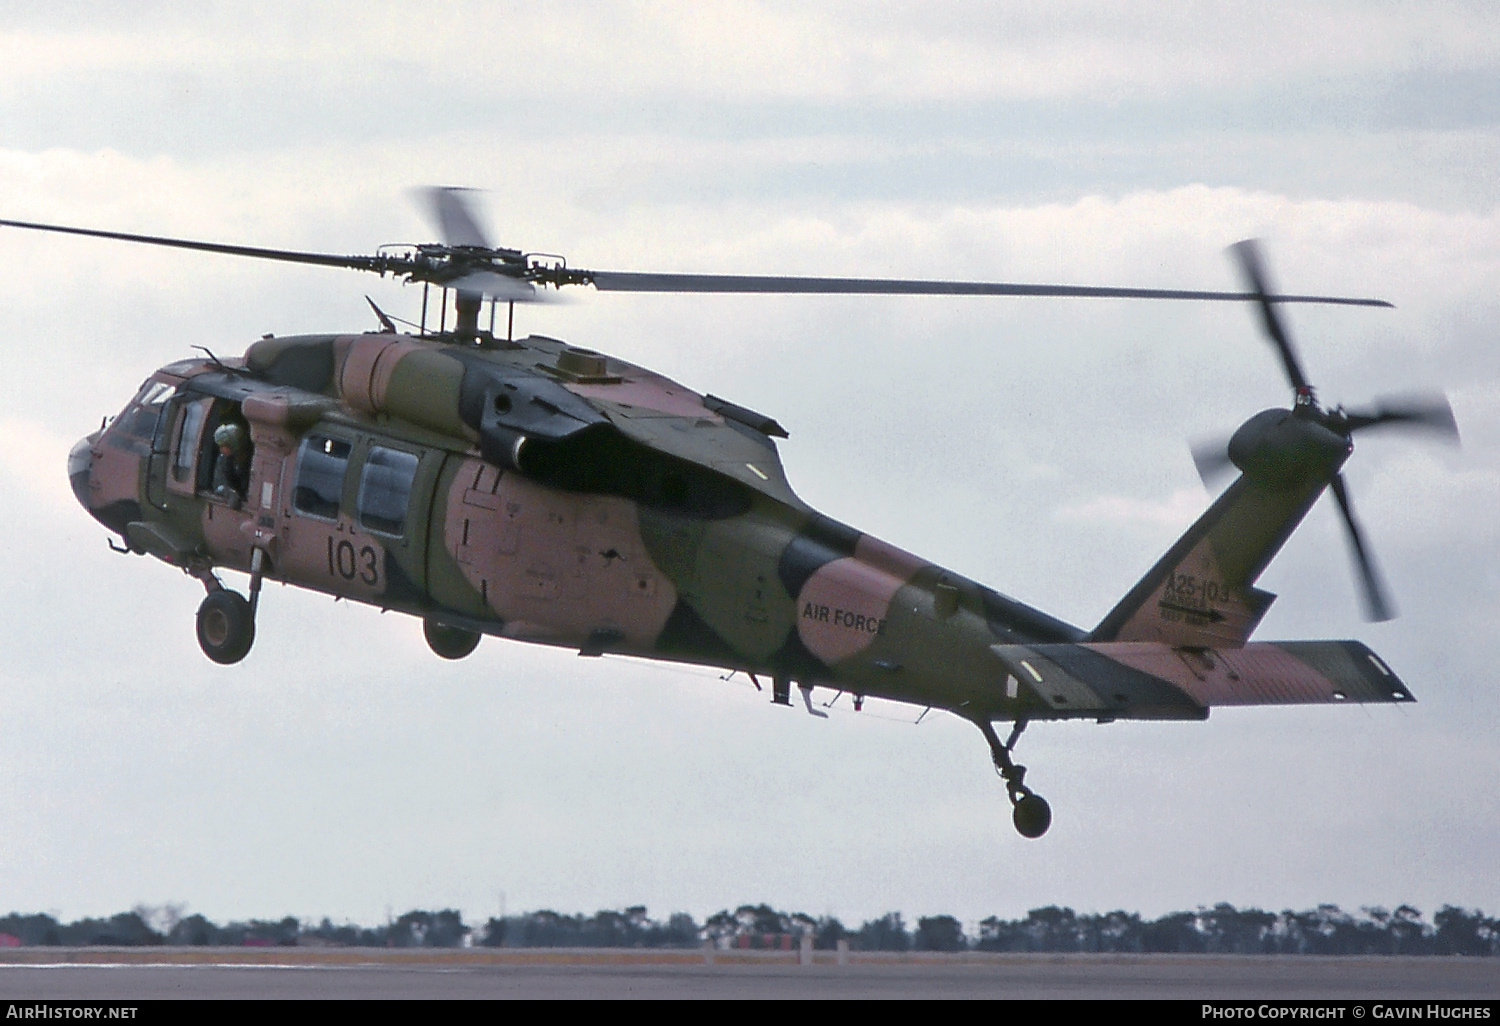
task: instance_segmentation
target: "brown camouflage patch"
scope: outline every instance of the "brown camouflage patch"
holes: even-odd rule
[[[707,409],[699,395],[664,376],[619,361],[611,360],[611,369],[624,377],[620,382],[608,384],[566,383],[565,387],[580,397],[629,406],[637,416],[649,411],[666,416],[709,419],[717,424],[723,422],[723,418]]]
[[[848,557],[830,561],[815,571],[803,586],[796,600],[798,605],[797,630],[804,646],[827,665],[833,666],[863,651],[871,645],[884,628],[891,601],[904,581],[858,559]]]
[[[618,647],[648,652],[678,600],[676,589],[652,564],[640,534],[634,505],[623,499],[560,493],[475,460],[464,460],[450,486],[443,529],[446,549],[459,566],[464,578],[494,614],[507,623],[506,635],[581,646],[596,630],[618,631]]]

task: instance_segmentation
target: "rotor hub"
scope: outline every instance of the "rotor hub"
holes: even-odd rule
[[[1350,454],[1352,447],[1348,438],[1330,429],[1320,416],[1304,416],[1302,406],[1292,410],[1274,409],[1264,411],[1247,420],[1231,438],[1228,448],[1229,460],[1254,481],[1275,488],[1290,487],[1307,480],[1324,480],[1337,471]]]

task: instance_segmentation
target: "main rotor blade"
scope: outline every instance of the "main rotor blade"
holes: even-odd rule
[[[575,274],[601,291],[671,293],[850,294],[935,295],[976,295],[1240,301],[1263,301],[1389,307],[1389,302],[1375,299],[1294,295],[1265,296],[1259,293],[960,281],[705,274],[604,271],[580,271]]]
[[[450,187],[431,187],[420,191],[425,197],[434,221],[445,244],[454,247],[492,248],[463,194],[473,190]]]
[[[1459,434],[1454,416],[1447,398],[1440,393],[1377,398],[1375,408],[1365,411],[1345,411],[1350,431],[1387,426],[1405,426],[1433,431],[1456,444],[1459,440]]]
[[[10,220],[0,220],[0,225],[36,230],[134,242],[169,247],[298,263],[373,271],[380,273],[407,271],[410,261],[389,257],[327,254],[244,246],[53,225]]]
[[[535,302],[547,295],[544,291],[540,294],[530,282],[491,271],[479,270],[442,283],[443,287],[452,288],[464,295],[471,295],[511,302]]]
[[[1368,619],[1377,622],[1390,620],[1395,616],[1394,608],[1387,596],[1363,539],[1362,533],[1355,518],[1342,474],[1336,474],[1330,483],[1345,521],[1353,555],[1362,580],[1365,612]]]
[[[1257,239],[1240,241],[1229,248],[1238,260],[1242,273],[1258,302],[1266,332],[1280,352],[1289,379],[1294,389],[1300,392],[1309,386],[1291,343],[1282,326],[1273,304],[1287,300],[1270,294]]]
[[[1260,302],[1265,310],[1268,303],[1304,303],[1382,307],[1393,305],[1380,299],[1305,295],[1267,295],[1263,291],[1239,292],[960,281],[744,275],[567,270],[561,273],[540,271],[534,266],[527,274],[533,281],[555,285],[589,283],[601,291],[670,293],[967,295],[1112,298]],[[314,265],[409,275],[414,279],[452,286],[451,282],[435,278],[429,264],[398,255],[344,255],[284,250],[0,219],[3,226]],[[434,190],[450,246],[466,248],[472,244],[489,251],[481,231],[453,190]],[[490,254],[510,255],[512,251],[490,250]]]

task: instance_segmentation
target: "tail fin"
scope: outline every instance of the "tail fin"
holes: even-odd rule
[[[1327,486],[1327,477],[1318,473],[1293,482],[1264,483],[1242,474],[1210,507],[1087,637],[1090,642],[1160,642],[1175,647],[1236,648],[1244,644],[1276,597],[1252,585]]]

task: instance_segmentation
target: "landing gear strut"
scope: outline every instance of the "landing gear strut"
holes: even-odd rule
[[[1024,783],[1026,767],[1015,764],[1010,757],[1015,745],[1028,723],[1027,719],[1019,719],[1007,740],[1002,745],[990,721],[978,721],[977,725],[989,743],[995,767],[1005,781],[1009,797],[1013,807],[1013,822],[1019,834],[1032,839],[1040,837],[1050,828],[1051,813],[1049,804],[1040,796],[1031,791]]]
[[[237,663],[247,655],[255,640],[255,617],[265,569],[265,553],[256,548],[252,554],[251,567],[250,596],[248,600],[237,592],[225,588],[210,569],[195,574],[205,586],[207,594],[196,613],[196,634],[204,654],[213,661],[222,665]]]

